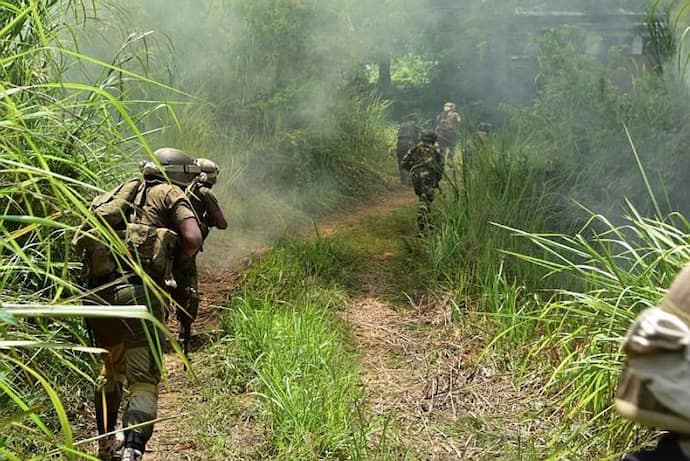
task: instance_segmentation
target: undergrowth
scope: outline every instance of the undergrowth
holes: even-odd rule
[[[237,359],[259,400],[263,422],[269,429],[270,447],[267,454],[274,459],[314,459],[333,458],[368,459],[369,422],[360,412],[363,397],[357,362],[353,354],[350,337],[336,314],[345,304],[348,295],[339,282],[348,279],[354,268],[360,261],[356,250],[334,237],[319,237],[307,242],[283,241],[249,270],[234,298],[229,312],[222,317],[223,328],[232,338]]]

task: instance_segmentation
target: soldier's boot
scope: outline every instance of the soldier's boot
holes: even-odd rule
[[[139,433],[128,429],[125,434],[125,446],[122,457],[122,461],[142,461],[146,443],[146,437]]]
[[[94,400],[97,429],[99,434],[106,434],[114,431],[116,424],[118,413],[119,404],[121,399],[122,391],[121,385],[117,384],[115,390],[105,391],[104,386],[100,386],[96,391]],[[114,461],[119,459],[119,455],[124,443],[124,435],[121,433],[104,436],[98,439],[98,457],[103,461]]]
[[[116,461],[121,459],[120,454],[122,450],[124,441],[124,437],[120,436],[118,432],[118,434],[109,435],[98,439],[98,458],[103,461]]]
[[[655,448],[650,450],[644,450],[633,453],[626,454],[621,457],[620,461],[689,461],[680,446],[676,437],[672,435],[666,435],[661,438]]]
[[[142,451],[132,447],[128,448],[125,448],[122,459],[121,461],[142,461],[143,459],[143,453]]]

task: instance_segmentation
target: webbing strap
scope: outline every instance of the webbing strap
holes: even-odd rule
[[[163,165],[164,171],[168,173],[186,173],[198,175],[202,172],[201,167],[195,164],[187,164],[183,165],[175,164],[173,165]]]
[[[160,182],[154,181],[144,180],[142,184],[141,184],[133,202],[133,209],[132,214],[130,218],[130,222],[137,223],[139,217],[138,215],[138,211],[143,209],[144,205],[146,201],[146,196],[149,188],[155,184]]]
[[[149,393],[158,396],[158,385],[144,382],[137,382],[127,386],[130,393],[134,393],[138,391],[140,392]]]

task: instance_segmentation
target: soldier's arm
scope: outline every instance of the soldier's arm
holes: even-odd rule
[[[172,222],[178,232],[180,239],[180,247],[175,259],[184,264],[191,259],[200,249],[203,243],[203,236],[196,216],[189,201],[182,191],[174,187],[168,191],[166,199],[170,207]]]
[[[407,170],[410,170],[413,165],[413,155],[414,157],[413,151],[414,147],[405,154],[401,162],[401,166]]]
[[[444,168],[445,164],[445,160],[444,157],[439,150],[435,149],[434,152],[434,156],[439,168],[440,172],[442,172]]]
[[[181,221],[178,225],[179,232],[181,241],[180,250],[178,254],[178,259],[182,261],[187,261],[198,252],[201,247],[203,242],[203,238],[197,219],[192,216]]]
[[[222,230],[227,229],[228,224],[223,212],[222,211],[215,195],[212,191],[208,190],[207,194],[205,196],[205,205],[210,221],[211,226],[215,227]]]

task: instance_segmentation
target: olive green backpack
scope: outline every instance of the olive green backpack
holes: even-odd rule
[[[79,228],[72,241],[72,246],[80,257],[84,267],[83,275],[88,284],[92,285],[117,272],[120,266],[115,258],[112,243],[103,235],[103,231],[94,228],[88,223],[84,223]],[[104,225],[109,226],[121,239],[125,239],[127,219],[133,207],[133,203],[137,194],[145,186],[144,179],[133,179],[123,183],[111,191],[97,196],[90,202],[89,209]]]
[[[95,197],[89,207],[92,212],[103,224],[108,226],[125,244],[130,255],[144,270],[158,282],[162,282],[167,286],[174,286],[175,282],[172,276],[172,267],[175,250],[178,244],[178,234],[168,228],[158,228],[140,222],[140,212],[144,205],[148,188],[153,183],[140,179],[132,179],[120,185],[112,191]],[[84,268],[83,276],[88,286],[92,287],[108,281],[116,275],[126,271],[116,256],[118,252],[113,250],[112,241],[105,238],[102,230],[95,229],[86,223],[79,228],[72,241],[73,246],[81,258]]]

